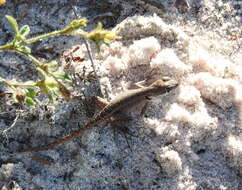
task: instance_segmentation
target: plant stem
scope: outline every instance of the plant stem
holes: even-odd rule
[[[15,89],[15,87],[33,87],[37,84],[35,82],[23,84],[22,83],[14,82],[9,81],[0,77],[0,82],[6,83],[5,84],[13,89]]]
[[[31,38],[27,39],[24,41],[19,42],[18,46],[19,45],[24,44],[24,43],[29,44],[33,43],[37,41],[42,40],[46,38],[57,37],[55,36],[64,35],[68,35],[68,30],[69,32],[70,28],[63,28],[65,29],[55,31],[48,33],[44,34]],[[8,43],[4,45],[0,46],[0,50],[12,50],[14,46],[15,45],[11,42],[9,43]],[[86,34],[86,32],[82,30],[78,30],[78,34],[84,37]]]
[[[48,38],[60,35],[62,33],[60,33],[62,30],[58,31],[55,31],[48,33],[37,36],[36,37],[30,38],[26,40],[25,39],[25,43],[29,44],[37,41],[42,40],[45,38]]]
[[[30,54],[25,55],[27,54],[23,54],[26,56],[33,62],[34,62],[34,64],[40,67],[44,64],[36,58]]]
[[[8,43],[4,45],[0,46],[0,50],[11,50],[13,46],[13,43],[11,42],[9,43]]]
[[[42,40],[45,38],[49,38],[54,37],[61,35],[69,35],[67,34],[68,30],[71,30],[68,28],[66,29],[65,27],[64,29],[56,31],[55,31],[48,33],[44,34],[25,40],[25,43],[29,44],[37,41]],[[79,30],[78,34],[79,32],[79,34],[84,36],[85,34],[86,33],[82,30]]]

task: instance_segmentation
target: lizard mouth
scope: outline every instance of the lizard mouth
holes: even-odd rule
[[[168,82],[167,83],[169,87],[174,87],[178,86],[178,82],[175,80],[172,79]]]
[[[165,76],[163,77],[162,78],[162,79],[166,84],[168,87],[174,87],[178,86],[178,82],[175,80],[170,78],[170,77]]]

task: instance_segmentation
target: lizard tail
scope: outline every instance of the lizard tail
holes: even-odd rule
[[[22,153],[36,151],[46,150],[54,147],[57,145],[64,143],[78,136],[87,129],[93,126],[93,123],[89,123],[85,125],[86,126],[81,127],[67,135],[66,136],[51,143],[46,145],[33,147],[18,151],[17,153]]]

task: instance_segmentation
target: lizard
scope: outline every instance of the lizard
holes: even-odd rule
[[[83,132],[88,129],[105,121],[109,119],[116,114],[122,112],[125,108],[129,108],[147,99],[150,97],[161,95],[166,93],[170,91],[178,86],[178,82],[168,77],[164,77],[162,80],[158,80],[153,83],[147,87],[142,87],[137,89],[131,90],[129,90],[110,101],[103,109],[86,124],[80,127],[62,138],[56,140],[49,144],[41,146],[32,147],[22,150],[18,151],[17,153],[31,152],[34,151],[46,150],[55,147],[55,146],[66,142],[78,136]]]

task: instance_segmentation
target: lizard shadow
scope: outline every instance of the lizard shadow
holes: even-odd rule
[[[136,186],[138,181],[139,182],[144,181],[146,174],[144,170],[144,168],[140,168],[140,164],[144,165],[148,169],[151,174],[152,172],[152,177],[151,181],[144,184],[143,186],[151,186],[155,183],[157,183],[157,178],[159,178],[160,174],[160,172],[158,176],[154,173],[157,173],[157,170],[161,171],[160,170],[160,167],[156,166],[155,164],[151,165],[152,160],[151,160],[153,152],[155,151],[153,147],[149,147],[150,143],[146,143],[146,139],[145,138],[148,130],[146,131],[144,130],[145,133],[142,134],[141,138],[137,138],[137,143],[134,143],[134,148],[135,152],[130,157],[130,152],[123,151],[124,154],[117,154],[116,160],[121,158],[121,162],[123,162],[123,160],[127,161],[129,166],[132,166],[134,162],[134,169],[130,170],[126,168],[120,171],[126,175],[120,176],[123,178],[127,178],[127,176],[131,176],[129,179],[129,184],[133,186]],[[98,160],[103,159],[105,163],[110,164],[109,167],[113,167],[115,171],[116,168],[117,169],[116,165],[111,165],[116,163],[114,162],[109,163],[109,160],[114,160],[116,159],[108,155],[109,154],[111,154],[111,148],[110,148],[108,154],[105,153],[99,154],[94,153],[97,152],[101,152],[99,151],[93,151],[95,156]],[[102,121],[97,115],[98,120],[94,120],[84,126],[91,126],[91,127],[99,123],[95,122],[98,121]],[[32,147],[35,148],[30,150],[42,150],[46,149],[46,147],[49,148],[49,145],[45,145],[43,149],[39,149],[39,147]],[[55,142],[59,145],[58,140],[53,143],[56,145]],[[68,157],[65,153],[61,156]],[[155,172],[151,169],[155,167],[156,167]],[[136,158],[140,157],[143,159],[139,160]],[[115,116],[120,113],[116,112],[114,116]],[[142,101],[144,97],[145,96],[142,96]],[[93,146],[91,144],[91,146],[88,144],[89,147]],[[96,147],[99,149],[101,146]],[[117,105],[115,104],[111,104],[111,106],[113,105]],[[157,111],[153,113],[158,113],[158,111]],[[107,143],[109,141],[107,141],[103,143]],[[141,92],[143,93],[143,88]],[[147,160],[143,158],[145,158],[146,156]],[[132,98],[135,96],[131,96]],[[76,134],[78,133],[74,133],[72,134]],[[109,159],[109,157],[111,158],[113,159]],[[150,88],[146,88],[149,89],[150,91]],[[155,161],[152,162],[156,163]],[[109,114],[108,117],[110,116]],[[173,178],[174,180],[174,175]]]
[[[170,184],[169,183],[170,189],[177,189],[176,181],[180,176],[175,174],[171,176],[167,174],[162,165],[157,159],[157,153],[164,144],[159,136],[155,132],[148,128],[145,122],[146,119],[154,117],[155,118],[163,118],[165,115],[167,110],[169,110],[170,104],[174,100],[175,100],[179,90],[174,90],[175,92],[168,94],[164,96],[160,96],[156,98],[151,102],[148,98],[147,100],[150,105],[145,112],[147,111],[147,113],[137,114],[132,121],[129,117],[124,120],[129,122],[118,124],[114,122],[112,127],[113,135],[114,143],[117,148],[115,156],[113,159],[119,163],[112,167],[115,172],[119,173],[121,179],[129,177],[126,182],[130,189],[134,189],[138,185],[143,187],[144,189],[152,186],[158,188],[156,189],[162,188],[160,184],[167,184],[171,178],[174,183]],[[100,133],[106,133],[108,129],[102,128]],[[149,175],[149,180],[145,180],[146,176]],[[132,169],[124,167],[127,166],[132,166]],[[133,113],[133,109],[127,110]],[[136,113],[138,108],[134,108]],[[117,134],[119,134],[119,138],[117,140]],[[117,118],[121,119],[119,114]],[[158,105],[156,105],[158,99]],[[162,104],[162,108],[160,107]]]

